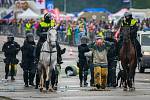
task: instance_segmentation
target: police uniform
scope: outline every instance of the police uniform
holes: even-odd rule
[[[18,64],[19,60],[16,58],[16,56],[18,53],[20,49],[20,45],[16,42],[14,40],[14,36],[11,35],[6,38],[8,38],[8,42],[7,42],[3,45],[2,50],[3,51],[6,58],[4,59],[5,67],[5,79],[9,78],[8,77],[9,71],[9,67],[11,64],[11,72],[10,70],[11,74],[10,72],[11,76],[11,79],[14,80],[15,70],[15,64]]]
[[[121,26],[122,27],[130,27],[130,30],[131,34],[130,38],[132,42],[135,46],[138,58],[142,57],[141,50],[141,46],[138,40],[136,39],[137,35],[138,27],[138,23],[136,19],[132,18],[129,20],[123,20]],[[120,36],[119,44],[119,48],[118,53],[122,45],[123,39],[123,34],[121,31]]]
[[[23,70],[23,75],[25,86],[26,87],[28,87],[28,79],[29,81],[29,85],[32,85],[33,87],[34,83],[33,83],[36,70],[35,61],[35,45],[36,47],[34,40],[31,41],[28,39],[34,37],[32,36],[30,37],[29,35],[32,33],[28,33],[27,36],[26,40],[24,42],[23,46],[21,47],[22,55],[22,59],[21,66]]]
[[[111,86],[116,87],[116,68],[117,64],[116,55],[117,57],[116,47],[114,43],[115,42],[111,42],[111,44],[110,49],[109,49],[107,54],[108,66],[108,81],[107,82],[108,86],[113,87]]]
[[[80,83],[80,87],[82,87],[82,82],[84,82],[84,86],[87,86],[87,78],[89,66],[88,65],[86,56],[83,54],[90,51],[90,49],[89,49],[87,44],[86,43],[86,37],[82,37],[81,40],[81,45],[78,46],[78,50],[79,64],[79,75]]]

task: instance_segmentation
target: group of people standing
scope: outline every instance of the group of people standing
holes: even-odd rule
[[[80,86],[82,87],[84,83],[84,86],[87,86],[87,81],[88,69],[90,68],[91,73],[91,77],[90,84],[92,86],[96,86],[96,87],[104,89],[107,85],[108,86],[116,87],[116,75],[117,59],[119,62],[120,58],[120,49],[121,49],[124,37],[122,30],[123,27],[129,27],[130,31],[130,38],[136,50],[137,54],[137,61],[141,61],[142,54],[141,53],[141,47],[137,39],[136,40],[138,28],[138,21],[131,16],[133,15],[129,12],[127,12],[126,14],[125,12],[124,18],[121,23],[120,27],[119,42],[114,38],[113,33],[110,37],[106,37],[98,36],[94,37],[94,41],[93,41],[90,43],[87,42],[87,37],[82,37],[81,40],[81,45],[78,46],[78,50],[79,54],[78,56],[79,58],[79,62],[78,67],[79,65],[79,72]]]
[[[10,69],[11,76],[11,80],[15,80],[14,76],[15,74],[14,70],[15,70],[14,66],[19,63],[19,61],[16,57],[16,56],[21,49],[22,53],[22,59],[20,65],[23,70],[23,75],[25,86],[26,87],[30,86],[28,85],[34,86],[34,79],[36,75],[36,84],[35,88],[38,88],[40,80],[38,73],[37,67],[38,65],[40,54],[43,43],[47,40],[47,36],[46,31],[47,33],[50,28],[54,28],[51,25],[51,15],[47,13],[44,17],[44,21],[40,23],[37,32],[38,37],[39,35],[39,39],[37,45],[36,44],[34,40],[34,35],[31,33],[27,33],[22,47],[16,42],[14,40],[14,36],[11,34],[7,36],[7,40],[9,40],[3,45],[2,50],[4,53],[5,57],[4,61],[5,65],[5,79],[8,79],[9,73],[9,67],[11,64],[11,71]],[[61,48],[58,42],[56,41],[57,56],[57,62],[58,64],[62,64],[63,63],[62,60],[61,55],[64,54],[66,49],[61,49]],[[53,80],[55,80],[54,78]]]
[[[78,51],[79,55],[78,54],[79,60],[79,72],[80,86],[82,87],[83,85],[86,86],[88,85],[87,81],[88,69],[90,68],[91,73],[91,77],[90,84],[91,86],[95,85],[95,82],[100,84],[96,84],[101,86],[98,87],[104,88],[108,85],[109,86],[116,86],[116,66],[117,64],[116,59],[119,60],[119,53],[123,39],[123,33],[120,32],[120,38],[118,43],[113,37],[113,35],[104,38],[102,35],[96,35],[96,37],[90,36],[94,39],[93,40],[92,39],[88,45],[88,34],[84,34],[80,39],[81,43],[78,47]],[[5,60],[4,58],[4,63],[6,64],[5,69],[6,74],[5,75],[5,79],[9,78],[8,77],[9,71],[9,67],[11,64],[11,79],[14,80],[14,72],[13,70],[16,63],[17,65],[19,61],[20,60],[16,59],[16,56],[21,49],[22,53],[22,57],[21,66],[23,70],[23,75],[24,79],[25,87],[28,87],[30,85],[34,85],[33,81],[36,73],[36,84],[35,88],[38,88],[40,79],[39,78],[37,69],[37,65],[39,61],[40,53],[43,44],[46,40],[47,36],[46,32],[51,28],[52,28],[56,25],[52,25],[51,15],[47,13],[44,17],[44,21],[39,23],[39,28],[38,26],[36,34],[40,37],[37,46],[34,40],[34,37],[32,33],[28,33],[26,34],[26,38],[24,42],[22,47],[16,42],[14,40],[14,36],[10,35],[8,36],[8,40],[4,45],[2,49],[6,58]],[[125,15],[120,27],[130,27],[131,37],[130,37],[132,41],[135,46],[138,58],[138,60],[142,57],[140,44],[139,43],[136,39],[136,37],[138,29],[138,23],[136,19],[132,18],[132,14],[129,13],[125,13]],[[59,64],[63,64],[62,60],[61,55],[64,54],[66,49],[61,49],[61,48],[58,42],[56,40],[57,58],[57,63]],[[92,53],[89,55],[85,53],[90,52]],[[99,79],[95,78],[99,77]],[[97,73],[100,72],[99,74]]]

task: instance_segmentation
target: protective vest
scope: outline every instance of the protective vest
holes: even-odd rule
[[[41,22],[40,24],[41,28],[41,32],[47,32],[50,27],[51,27],[51,23]]]
[[[51,20],[51,27],[54,27],[55,25],[55,20],[53,20],[55,19]]]
[[[130,23],[129,23],[125,21],[123,21],[122,26],[133,26],[137,24],[137,20],[136,19],[132,19]]]
[[[71,35],[71,31],[72,31],[71,27],[69,26],[67,31],[67,35]]]
[[[25,30],[28,31],[32,30],[31,29],[31,25],[32,24],[28,23],[27,22]]]

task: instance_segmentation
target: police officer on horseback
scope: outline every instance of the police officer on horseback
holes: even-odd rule
[[[141,46],[139,42],[136,38],[137,38],[138,25],[138,21],[131,16],[133,15],[129,12],[126,12],[124,15],[124,19],[121,24],[121,27],[130,27],[130,38],[132,42],[135,46],[137,54],[138,59],[140,62],[140,58],[142,57],[141,49]],[[123,34],[121,31],[120,35],[119,46],[120,49],[123,41]],[[119,51],[118,52],[119,54]]]
[[[37,30],[37,32],[36,32],[39,37],[39,38],[36,49],[36,62],[38,63],[40,55],[40,52],[43,44],[47,39],[47,33],[50,28],[54,28],[55,27],[55,23],[53,19],[52,18],[51,14],[50,13],[46,13],[44,16],[44,21],[42,22],[40,22],[39,27]],[[62,63],[62,59],[61,55],[64,54],[66,49],[65,48],[63,49],[62,50],[58,42],[56,41],[57,56],[57,62],[58,64],[62,64],[63,62]],[[37,83],[36,88],[38,88],[39,80],[37,75],[36,77],[36,85]]]
[[[10,33],[7,37],[7,42],[3,45],[2,50],[3,51],[6,58],[4,59],[5,67],[5,79],[8,79],[9,71],[9,66],[11,65],[10,73],[11,77],[11,80],[15,80],[14,75],[15,77],[15,64],[18,64],[19,61],[16,57],[16,56],[20,50],[20,45],[16,42],[14,40],[14,36],[11,34]]]
[[[21,66],[23,70],[23,75],[25,86],[26,87],[30,86],[28,85],[34,86],[34,83],[33,83],[36,70],[35,61],[35,49],[36,45],[34,41],[34,37],[32,33],[27,33],[26,38],[22,47],[21,46],[22,55],[22,59]],[[29,81],[29,85],[28,83]]]
[[[42,46],[45,41],[46,41],[47,37],[47,33],[46,33],[49,29],[54,27],[55,26],[54,23],[54,19],[53,21],[52,17],[50,13],[46,13],[44,16],[44,21],[42,22],[40,22],[39,28],[37,30],[37,34],[39,37],[38,43],[37,44],[36,55],[36,59],[39,60],[40,52]],[[56,56],[58,56],[57,60],[58,58],[57,62],[58,64],[62,64],[63,62],[62,63],[62,59],[61,55],[64,54],[65,50],[66,49],[62,49],[62,51],[59,44],[56,40],[57,53],[58,55]]]

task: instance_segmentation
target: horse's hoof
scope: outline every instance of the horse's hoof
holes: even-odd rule
[[[40,92],[43,92],[43,88],[40,88]]]
[[[127,91],[127,88],[123,88],[123,91]]]
[[[57,86],[51,87],[53,88],[53,90],[57,90]]]
[[[49,88],[49,92],[53,92],[55,91],[51,88],[50,90]]]

